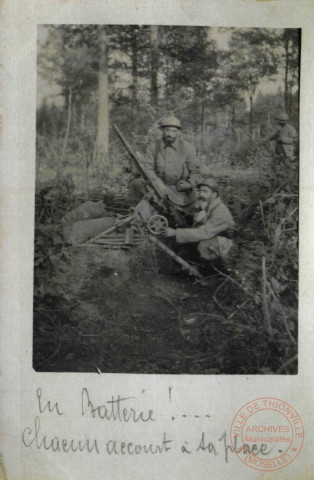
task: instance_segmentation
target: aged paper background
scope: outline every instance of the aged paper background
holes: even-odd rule
[[[314,230],[312,221],[314,204],[313,146],[314,118],[313,86],[314,70],[314,3],[310,0],[255,1],[251,0],[142,0],[120,1],[92,0],[87,1],[63,0],[6,0],[2,6],[1,32],[2,36],[2,86],[3,118],[1,207],[1,332],[2,340],[1,363],[1,476],[10,480],[112,479],[165,480],[212,478],[217,479],[313,479],[313,472],[313,350],[313,272]],[[140,23],[256,27],[302,27],[300,137],[300,244],[301,256],[300,260],[299,359],[299,374],[295,376],[188,376],[35,373],[32,368],[32,315],[33,237],[35,167],[36,45],[37,25],[46,23]],[[164,433],[179,445],[197,443],[202,431],[208,432],[208,438],[217,441],[224,431],[228,432],[234,415],[241,406],[253,399],[265,396],[279,398],[293,405],[301,415],[305,428],[305,443],[299,456],[291,465],[277,472],[261,473],[245,466],[233,455],[226,464],[222,455],[214,457],[209,454],[182,454],[179,448],[160,456],[139,455],[123,456],[47,452],[25,447],[20,439],[26,427],[34,428],[34,418],[38,415],[37,388],[42,390],[43,399],[59,403],[63,416],[46,412],[40,417],[47,435],[58,435],[62,438],[118,438],[127,441],[160,443]],[[137,397],[136,407],[143,410],[153,409],[157,419],[154,424],[126,424],[81,417],[80,396],[83,387],[87,387],[92,397],[103,400],[119,395]]]

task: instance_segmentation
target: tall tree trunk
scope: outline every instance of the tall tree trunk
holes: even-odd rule
[[[231,118],[232,134],[233,140],[236,140],[235,120],[235,102],[233,99],[232,104]]]
[[[138,82],[138,42],[137,38],[138,32],[138,27],[133,25],[132,30],[131,44],[132,52],[132,105],[131,109],[132,113],[132,120],[136,119],[137,113],[137,104]]]
[[[252,140],[253,124],[253,94],[250,94],[249,101],[250,105],[249,116],[249,136],[250,140]]]
[[[204,129],[204,124],[205,114],[206,106],[204,97],[203,95],[203,99],[201,105],[201,133],[203,133]]]
[[[166,110],[169,110],[170,89],[170,77],[171,67],[170,60],[167,56],[166,58],[165,73],[165,85],[164,90],[165,102]]]
[[[108,90],[108,53],[107,42],[106,27],[102,26],[99,30],[98,35],[99,58],[98,69],[98,105],[97,128],[95,164],[94,164],[96,176],[101,171],[109,164],[109,157],[108,153],[109,149],[109,113]]]
[[[290,39],[286,38],[285,43],[285,77],[284,81],[285,89],[284,94],[285,108],[288,112],[289,104],[289,56],[289,40]]]
[[[271,125],[270,114],[268,111],[267,118],[267,131],[266,138],[269,138],[271,134]]]
[[[199,138],[199,143],[197,151],[198,158],[202,150],[203,146],[203,139],[204,125],[206,106],[204,97],[204,93],[203,92],[201,103],[200,127]]]
[[[151,39],[151,101],[152,105],[156,107],[158,104],[158,46],[159,48],[158,41],[158,26],[153,25],[150,27]]]

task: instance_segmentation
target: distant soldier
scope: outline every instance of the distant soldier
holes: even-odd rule
[[[199,161],[197,159],[194,146],[181,138],[179,134],[181,128],[181,124],[178,118],[173,115],[168,115],[160,123],[160,127],[162,131],[162,138],[149,145],[143,160],[143,164],[153,180],[157,181],[166,195],[170,198],[175,198],[179,199],[179,204],[183,206],[192,203],[195,195],[193,189],[201,178]],[[130,183],[129,188],[129,198],[130,204],[135,205],[140,201],[146,192],[144,183],[141,178],[137,178]]]
[[[277,123],[278,125],[276,131],[271,135],[270,140],[275,143],[274,148],[274,153],[279,156],[285,159],[292,160],[294,157],[295,144],[297,136],[297,133],[294,127],[288,123],[289,118],[286,113],[281,113],[276,116]]]
[[[235,227],[235,223],[229,210],[220,199],[217,182],[212,178],[208,178],[198,182],[198,199],[195,206],[194,222],[192,228],[166,228],[164,234],[167,237],[175,237],[176,242],[180,244],[195,244],[201,259],[209,261],[219,259],[227,266],[231,266],[237,249],[236,245],[232,239],[232,233]]]

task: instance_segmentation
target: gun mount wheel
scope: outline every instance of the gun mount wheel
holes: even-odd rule
[[[153,215],[149,220],[147,224],[148,229],[151,233],[156,234],[161,234],[164,230],[164,229],[168,227],[168,221],[164,216],[158,215]]]

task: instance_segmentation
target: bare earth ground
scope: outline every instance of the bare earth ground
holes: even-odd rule
[[[198,359],[199,347],[185,340],[186,332],[182,328],[183,314],[194,319],[193,312],[212,312],[213,306],[209,289],[193,284],[193,279],[178,275],[174,276],[168,260],[163,273],[157,271],[157,258],[148,258],[148,264],[143,263],[143,252],[134,252],[92,250],[88,251],[77,248],[72,250],[72,271],[69,285],[75,285],[78,301],[65,311],[61,308],[51,309],[51,324],[49,329],[46,321],[42,324],[42,318],[35,319],[35,349],[38,353],[34,363],[39,365],[37,370],[62,371],[139,372],[144,373],[175,373],[192,372],[206,361],[208,352],[203,359]],[[45,361],[51,354],[55,354],[49,361]],[[58,317],[57,327],[55,321]]]

